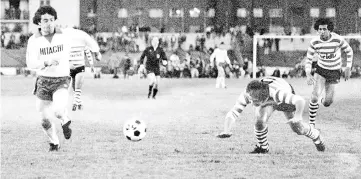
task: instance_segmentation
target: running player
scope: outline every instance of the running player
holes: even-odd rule
[[[82,88],[84,81],[85,63],[85,59],[87,59],[91,67],[91,71],[94,72],[94,65],[93,56],[99,62],[101,58],[101,55],[99,51],[99,47],[96,41],[86,33],[80,30],[71,28],[68,28],[63,30],[67,35],[71,36],[72,40],[72,46],[70,56],[70,75],[72,79],[72,88],[74,92],[73,97],[73,103],[72,110],[75,111],[78,109],[81,110],[83,106],[81,98]]]
[[[314,127],[316,120],[316,116],[319,106],[320,99],[325,107],[329,107],[333,103],[335,90],[335,85],[340,82],[342,61],[341,56],[341,50],[345,51],[347,56],[347,61],[345,71],[345,80],[348,80],[351,74],[350,70],[352,66],[353,56],[353,50],[344,38],[337,34],[333,32],[334,26],[333,22],[328,19],[321,18],[314,23],[314,28],[321,35],[311,40],[310,47],[308,48],[306,66],[305,64],[305,69],[307,77],[307,81],[308,85],[313,85],[313,89],[310,100],[309,105],[309,121]],[[316,54],[317,63],[315,73],[312,77],[311,71],[312,67],[312,59]],[[325,97],[321,100],[321,95],[325,90]]]
[[[71,121],[66,114],[66,109],[68,102],[68,90],[70,82],[69,71],[70,73],[69,62],[69,56],[71,45],[69,36],[65,35],[60,29],[55,29],[55,20],[57,20],[57,13],[55,9],[49,6],[42,6],[37,10],[33,19],[33,23],[39,26],[39,31],[30,37],[28,42],[26,56],[27,68],[37,71],[37,77],[35,85],[34,93],[37,97],[36,102],[36,109],[40,112],[42,121],[42,126],[49,139],[50,148],[49,151],[56,151],[60,149],[60,144],[55,125],[54,120],[58,119],[61,121],[63,132],[65,139],[70,139],[72,132],[70,128]]]

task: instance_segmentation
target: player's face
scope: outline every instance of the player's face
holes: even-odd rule
[[[321,38],[324,39],[328,39],[330,35],[330,31],[328,30],[327,25],[319,25],[318,32],[319,33]]]
[[[153,47],[158,47],[159,41],[159,39],[157,38],[153,38],[151,43]]]
[[[257,107],[261,105],[265,102],[266,102],[268,98],[264,99],[263,100],[263,96],[266,96],[262,94],[265,92],[261,90],[254,90],[256,91],[252,91],[248,94],[250,95],[250,100],[251,100],[253,105]]]
[[[49,14],[45,14],[41,16],[41,20],[39,24],[40,27],[42,32],[46,34],[43,35],[45,35],[49,34],[54,33],[55,25],[55,20],[54,16],[53,16]]]

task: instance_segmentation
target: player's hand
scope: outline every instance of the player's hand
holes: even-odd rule
[[[95,69],[94,71],[94,67],[91,67],[91,73],[94,73]]]
[[[44,62],[45,66],[54,66],[59,65],[59,60],[57,59],[50,59],[52,60],[48,60]]]
[[[102,56],[100,52],[96,52],[98,53],[94,53],[96,54],[94,55],[96,60],[99,61],[102,59]]]
[[[316,82],[315,81],[314,77],[310,74],[308,74],[307,77],[307,83],[308,85],[312,85]]]
[[[351,74],[351,71],[349,67],[346,67],[345,70],[345,81],[346,81],[350,78]]]
[[[232,136],[232,133],[230,132],[222,132],[216,136],[218,137],[216,138],[228,138]]]

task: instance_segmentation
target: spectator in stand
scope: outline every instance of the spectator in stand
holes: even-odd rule
[[[282,75],[282,78],[288,78],[288,74],[285,70]]]
[[[119,54],[120,53],[117,53],[116,49],[113,47],[110,53],[111,53],[111,55],[109,59],[109,63],[110,69],[114,70],[113,71],[113,75],[114,73],[113,77],[114,79],[118,79],[120,77],[116,74],[118,74],[119,69],[121,65],[121,58]]]
[[[277,68],[276,68],[273,73],[272,76],[277,77],[281,77],[281,74],[279,69]]]
[[[122,69],[124,77],[124,79],[128,78],[129,77],[128,74],[128,69],[129,71],[132,66],[133,66],[131,56],[130,58],[128,50],[126,50],[126,54],[125,55],[122,59],[123,69]]]
[[[4,31],[2,31],[1,34],[1,48],[4,48],[5,46],[5,38]]]

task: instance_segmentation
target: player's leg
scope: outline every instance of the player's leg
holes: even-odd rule
[[[54,112],[54,115],[61,121],[62,129],[63,127],[63,132],[65,139],[70,139],[72,132],[72,131],[69,126],[70,126],[71,122],[67,114],[67,107],[69,95],[67,89],[63,88],[59,88],[59,89],[55,91],[53,95],[53,99],[52,108]]]
[[[116,79],[117,79],[120,77],[116,74],[118,74],[118,69],[119,71],[118,67],[115,67],[114,70],[114,74],[113,78]]]
[[[152,95],[153,99],[155,99],[155,95],[156,97],[158,90],[159,92],[158,87],[158,86],[160,79],[160,75],[156,75],[158,76],[155,76],[155,80],[153,90],[153,97]]]
[[[321,135],[319,130],[313,127],[312,128],[312,124],[309,124],[303,121],[297,121],[295,122],[291,122],[289,123],[292,130],[299,135],[304,135],[309,138],[313,141],[318,151],[323,151],[325,150],[325,146],[323,141],[322,140]],[[294,112],[284,112],[285,115],[288,121],[294,117]]]
[[[315,126],[317,112],[319,108],[319,104],[318,103],[324,89],[326,81],[325,78],[317,73],[315,73],[314,76],[315,80],[315,84],[313,85],[313,89],[311,97],[309,104],[309,123]]]
[[[223,80],[225,76],[225,74],[224,70],[222,66],[218,65],[217,68],[218,73],[217,73],[216,88],[224,88],[224,85],[223,87],[224,82]]]
[[[267,153],[269,150],[269,145],[267,137],[268,133],[268,128],[267,123],[269,118],[274,111],[274,107],[271,105],[267,105],[269,106],[260,107],[256,107],[255,110],[256,121],[254,131],[255,134],[257,139],[257,144],[255,149],[250,153]]]
[[[36,108],[39,113],[40,111],[42,123],[41,124],[43,128],[44,133],[48,136],[49,140],[50,147],[49,151],[56,151],[60,148],[60,144],[59,139],[57,135],[56,128],[53,121],[55,117],[51,107],[51,104],[52,102],[48,100],[44,100],[37,98],[36,101]]]
[[[75,88],[75,80],[76,72],[76,68],[72,69],[70,69],[71,84],[72,89],[74,92]]]
[[[335,90],[335,84],[331,83],[327,83],[326,81],[325,88],[325,97],[322,102],[325,107],[328,107],[333,103]]]
[[[220,65],[221,73],[221,88],[226,88],[225,80],[226,76],[226,74],[225,69],[221,66]]]
[[[77,106],[80,111],[82,108],[82,102],[81,97],[82,91],[82,87],[84,83],[84,75],[85,75],[83,71],[84,71],[85,71],[85,67],[84,70],[82,70],[82,72],[77,73],[75,77],[75,87],[74,94],[73,109],[74,111],[74,105],[75,107],[75,111]]]
[[[153,87],[155,82],[155,78],[156,78],[154,73],[149,73],[147,76],[147,77],[149,81],[149,87],[148,94],[148,98],[150,98],[153,90]]]

